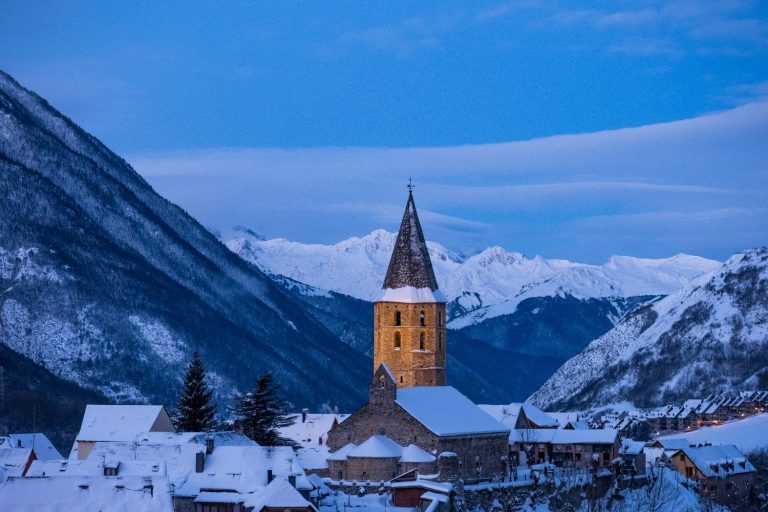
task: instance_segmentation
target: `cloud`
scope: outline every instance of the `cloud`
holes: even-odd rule
[[[434,18],[412,17],[396,23],[380,26],[349,31],[341,35],[338,40],[339,47],[348,47],[362,45],[380,51],[394,54],[401,57],[406,57],[420,50],[439,46],[441,35],[453,29],[456,25],[457,20],[443,16]]]
[[[768,35],[768,23],[763,20],[755,19],[723,19],[711,21],[694,27],[689,33],[693,38],[710,40],[715,39],[741,40],[756,43],[762,46],[766,46]]]
[[[462,250],[498,244],[529,253],[549,251],[552,256],[600,259],[612,253],[625,253],[640,246],[626,245],[629,235],[621,231],[631,225],[635,237],[642,235],[657,256],[686,251],[721,258],[744,247],[757,244],[761,226],[768,224],[765,205],[768,193],[768,102],[756,102],[696,118],[635,128],[495,144],[413,148],[339,147],[296,149],[226,148],[131,155],[128,160],[164,195],[190,211],[205,224],[224,228],[242,223],[262,233],[305,241],[332,242],[379,228],[397,229],[408,177],[413,176],[423,222],[430,238]],[[737,213],[743,221],[741,231],[727,224]],[[615,238],[594,239],[601,225]],[[715,223],[717,230],[708,229],[707,222]],[[721,236],[720,246],[709,240]],[[668,235],[672,225],[678,237]],[[663,235],[669,239],[652,242]]]

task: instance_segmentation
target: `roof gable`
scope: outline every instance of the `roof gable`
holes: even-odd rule
[[[131,441],[140,433],[152,431],[175,431],[163,406],[159,405],[94,405],[90,404],[86,406],[80,431],[76,439],[78,441]]]

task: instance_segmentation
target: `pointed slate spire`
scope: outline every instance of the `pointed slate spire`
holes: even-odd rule
[[[437,283],[424,237],[418,217],[412,193],[409,186],[409,196],[395,245],[383,285],[383,289],[395,289],[407,287],[411,287],[419,289],[428,288],[433,291],[438,289]]]

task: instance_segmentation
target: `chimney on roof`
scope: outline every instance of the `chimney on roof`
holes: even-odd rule
[[[291,486],[295,488],[296,486],[296,475],[292,475],[294,474],[288,476],[288,481]]]
[[[195,465],[195,469],[196,473],[202,473],[204,469],[205,462],[205,458],[206,454],[203,452],[197,452],[196,455]]]
[[[214,437],[209,435],[206,439],[206,455],[207,453],[209,455],[213,453],[214,447]]]
[[[309,410],[305,408],[303,409],[302,410],[302,423],[306,422],[308,411]]]
[[[274,478],[273,470],[270,467],[267,471],[267,484],[271,483],[271,482]]]

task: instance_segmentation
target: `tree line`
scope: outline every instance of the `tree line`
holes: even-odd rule
[[[296,420],[287,412],[287,403],[279,397],[279,388],[271,373],[267,372],[258,376],[251,391],[236,394],[233,398],[234,406],[230,409],[234,417],[234,428],[262,446],[295,445],[293,441],[280,436],[279,429],[292,425]],[[217,421],[217,407],[213,400],[213,391],[206,375],[206,370],[199,353],[195,351],[185,373],[184,383],[175,414],[173,418],[174,424],[178,431],[197,432],[230,429],[232,425]]]

